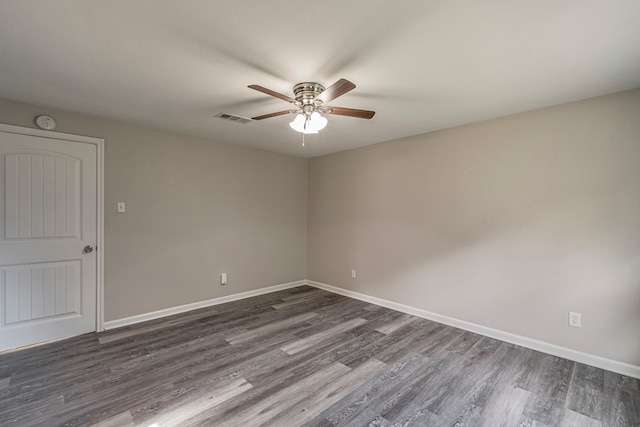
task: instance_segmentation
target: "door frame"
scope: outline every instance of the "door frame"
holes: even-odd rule
[[[96,311],[95,328],[96,332],[100,332],[104,330],[104,220],[104,139],[100,138],[70,134],[12,125],[0,123],[0,132],[40,137],[51,139],[91,144],[95,145],[97,150],[96,169],[96,228],[96,247],[97,251],[96,258]]]

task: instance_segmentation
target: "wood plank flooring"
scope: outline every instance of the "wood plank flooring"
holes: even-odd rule
[[[19,351],[0,354],[0,426],[285,426],[601,426],[640,426],[640,381],[320,290],[304,286],[97,334],[90,334]]]

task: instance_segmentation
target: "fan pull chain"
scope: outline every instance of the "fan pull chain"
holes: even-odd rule
[[[302,133],[302,145],[304,148],[305,144],[305,133]]]

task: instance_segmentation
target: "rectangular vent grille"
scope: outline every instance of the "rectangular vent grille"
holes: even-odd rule
[[[253,121],[251,119],[222,112],[222,113],[217,114],[215,117],[235,122],[243,124],[247,124]]]

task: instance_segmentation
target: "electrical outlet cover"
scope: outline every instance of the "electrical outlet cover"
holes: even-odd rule
[[[580,328],[581,326],[581,313],[571,312],[569,312],[569,326],[574,327]]]

